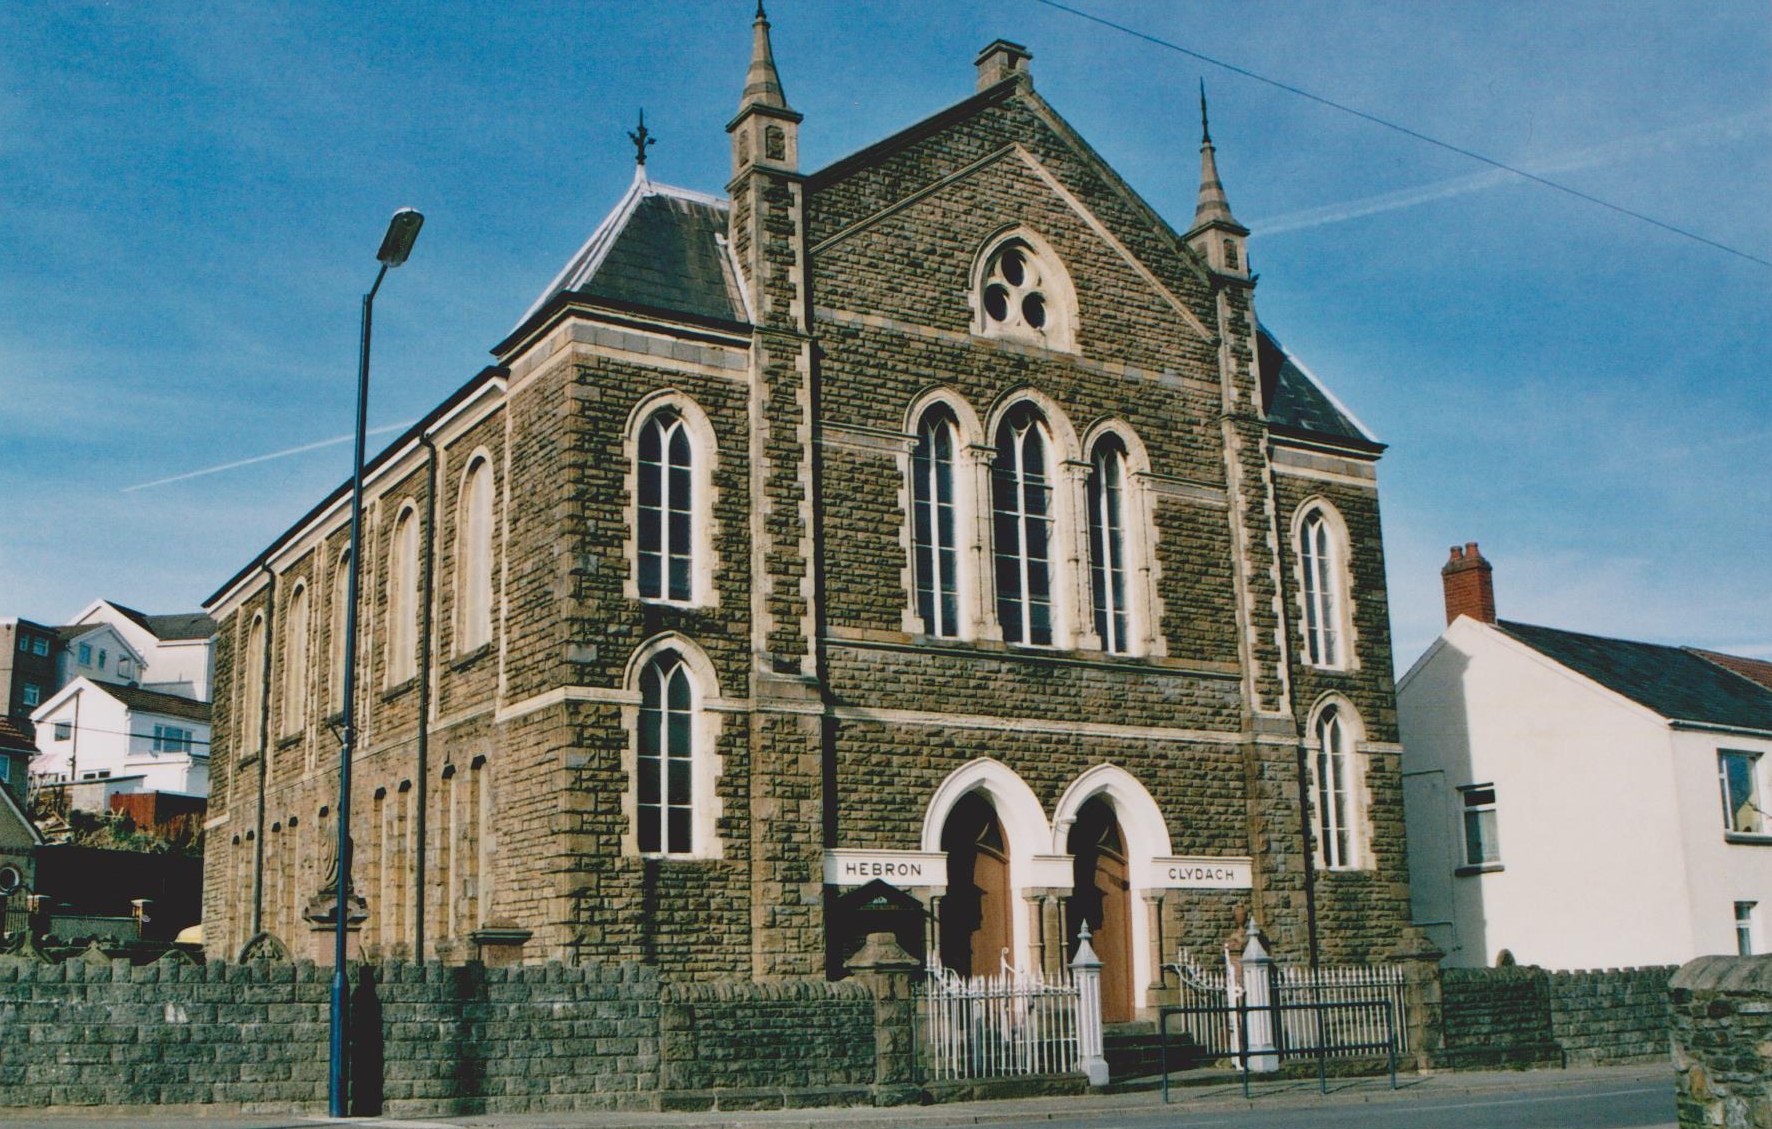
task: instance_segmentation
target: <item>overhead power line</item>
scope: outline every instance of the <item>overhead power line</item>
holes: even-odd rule
[[[1056,0],[1033,0],[1038,3],[1306,99],[1433,146],[1479,162],[1573,197],[1771,269],[1772,261],[1731,246],[1458,145],[1441,140],[1404,125],[1202,53]]]

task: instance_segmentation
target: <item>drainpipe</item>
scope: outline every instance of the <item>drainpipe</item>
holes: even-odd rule
[[[424,566],[421,576],[421,621],[419,637],[418,725],[416,743],[415,816],[416,822],[413,867],[414,897],[414,960],[424,961],[428,770],[428,741],[434,672],[433,668],[434,584],[438,474],[438,452],[432,437],[422,432],[418,439],[428,452]]]
[[[272,630],[275,612],[277,576],[267,563],[259,567],[268,577],[267,595],[264,613],[265,619],[264,644],[262,657],[260,699],[256,706],[259,712],[259,727],[257,747],[257,806],[254,839],[254,858],[251,937],[263,932],[263,905],[265,833],[265,808],[267,781],[272,659]]]

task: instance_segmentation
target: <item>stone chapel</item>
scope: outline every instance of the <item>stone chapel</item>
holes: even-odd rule
[[[629,190],[474,377],[370,462],[365,492],[353,832],[355,955],[465,962],[652,962],[669,978],[832,976],[880,920],[925,961],[964,973],[1058,969],[1086,921],[1103,962],[1105,1017],[1131,1019],[1158,999],[1180,948],[1211,958],[1245,906],[1282,959],[1377,960],[1407,943],[1409,901],[1376,464],[1383,448],[1257,319],[1248,253],[1203,130],[1198,208],[1181,232],[1154,212],[1035,90],[1026,48],[997,40],[978,56],[975,94],[821,170],[800,168],[799,130],[758,11],[723,196],[654,184],[641,163]],[[325,960],[329,939],[350,484],[318,503],[207,602],[219,630],[204,935],[214,956],[265,946]]]

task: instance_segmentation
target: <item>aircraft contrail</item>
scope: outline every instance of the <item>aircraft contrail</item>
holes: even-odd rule
[[[345,443],[352,441],[355,436],[349,434],[183,473],[168,477],[124,487],[122,492],[132,492],[209,475]],[[368,429],[365,435],[375,435],[404,430],[411,427],[416,421],[406,422]]]
[[[1290,212],[1252,225],[1255,235],[1262,236],[1299,231],[1489,189],[1520,180],[1507,170],[1494,169],[1336,204]],[[1563,172],[1613,163],[1699,141],[1738,136],[1756,125],[1763,129],[1770,118],[1762,109],[1698,124],[1680,126],[1528,162],[1521,162],[1521,166],[1536,175]]]

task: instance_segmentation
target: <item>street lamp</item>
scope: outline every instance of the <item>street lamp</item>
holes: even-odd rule
[[[348,1025],[347,944],[352,863],[349,834],[352,757],[356,738],[354,719],[360,562],[360,541],[370,349],[373,300],[388,270],[405,263],[425,219],[413,208],[401,208],[393,214],[377,256],[381,265],[374,282],[362,301],[360,353],[352,488],[348,579],[345,629],[337,833],[337,880],[335,918],[334,970],[331,995],[329,1082],[329,1106],[331,1117],[348,1117],[346,1058],[349,1044]]]

